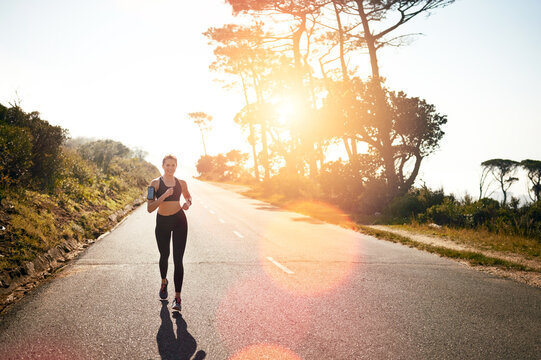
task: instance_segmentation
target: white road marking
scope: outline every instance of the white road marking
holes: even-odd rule
[[[208,211],[212,214],[215,214],[215,211],[211,210]]]
[[[244,238],[244,236],[238,232],[236,231],[234,231],[232,232],[240,238]]]
[[[272,257],[266,257],[266,258],[279,268],[288,274],[294,274],[294,272],[283,265],[274,260]]]
[[[224,220],[220,218],[219,220],[221,223],[225,223],[225,221]]]

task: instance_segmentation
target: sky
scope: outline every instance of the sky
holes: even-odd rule
[[[210,27],[235,22],[230,7],[221,0],[182,1],[178,0],[0,0],[0,102],[4,105],[19,99],[24,111],[39,111],[45,120],[68,129],[71,137],[109,138],[148,152],[150,161],[157,165],[165,153],[176,154],[182,166],[193,167],[203,152],[199,130],[187,116],[188,112],[205,111],[214,117],[212,130],[205,137],[208,154],[215,155],[235,148],[249,152],[249,146],[232,117],[243,107],[243,96],[236,91],[225,90],[208,67],[213,60],[212,48],[202,33]],[[541,160],[541,116],[539,112],[541,69],[541,24],[535,16],[541,11],[541,1],[523,0],[515,4],[502,0],[458,0],[451,6],[434,11],[429,17],[421,16],[402,28],[398,34],[421,33],[407,46],[383,49],[379,54],[380,72],[391,90],[403,90],[409,95],[425,99],[449,118],[439,150],[423,161],[417,183],[461,196],[467,193],[477,197],[481,162],[493,158],[506,158],[519,161],[528,158]],[[511,188],[512,193],[524,196],[527,182],[522,180]],[[367,55],[359,53],[357,61],[366,63]],[[359,72],[368,75],[367,66]]]

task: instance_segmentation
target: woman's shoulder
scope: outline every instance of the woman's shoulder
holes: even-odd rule
[[[187,185],[186,181],[178,178],[175,179],[179,182],[179,183],[181,186],[181,187],[185,188]]]
[[[159,178],[156,178],[152,180],[150,185],[156,187],[160,186],[159,185],[159,182],[161,177],[157,177]]]
[[[177,178],[177,181],[182,185],[186,185],[187,184],[186,181],[181,179]]]

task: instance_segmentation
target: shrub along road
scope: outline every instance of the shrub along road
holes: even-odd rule
[[[264,353],[275,359],[431,359],[436,358],[537,359],[541,350],[541,290],[472,270],[456,262],[398,244],[380,240],[281,209],[196,180],[188,180],[195,204],[187,213],[189,223],[188,244],[184,260],[185,268],[182,315],[171,310],[173,264],[170,258],[168,303],[158,298],[159,279],[158,252],[154,237],[155,213],[149,215],[143,205],[112,233],[90,247],[52,280],[33,291],[7,311],[0,321],[0,358],[20,359],[49,356],[58,359],[198,359],[261,358]]]

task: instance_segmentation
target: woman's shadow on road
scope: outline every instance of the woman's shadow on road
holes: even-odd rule
[[[187,331],[187,324],[180,312],[174,312],[173,315],[177,326],[177,330],[175,335],[167,300],[163,300],[160,315],[162,321],[156,337],[158,348],[162,359],[189,360],[202,360],[206,357],[206,353],[202,350],[195,352],[197,348],[197,343],[193,336]]]

